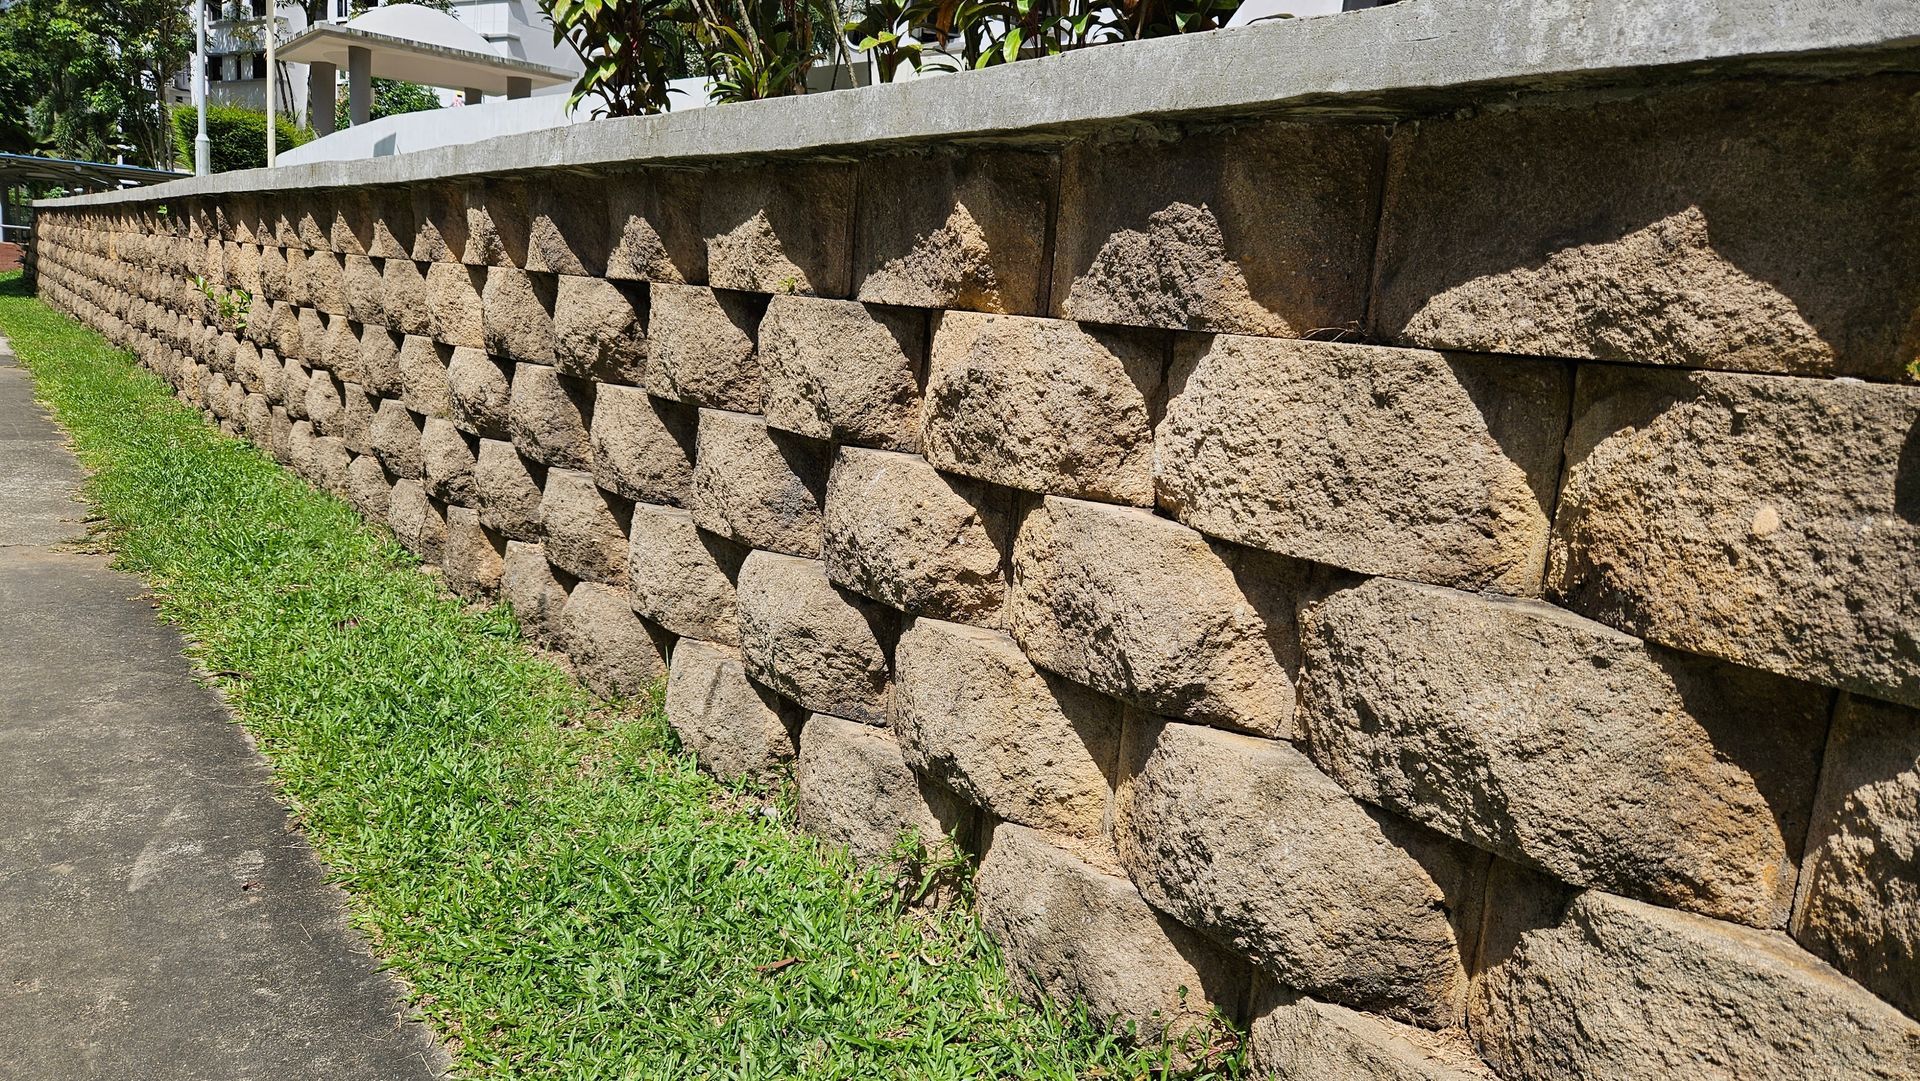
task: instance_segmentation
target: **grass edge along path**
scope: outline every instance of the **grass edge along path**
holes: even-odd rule
[[[674,749],[657,701],[599,704],[558,668],[527,651],[507,610],[464,607],[389,537],[241,441],[220,434],[121,349],[31,297],[16,275],[0,277],[0,326],[92,474],[87,489],[119,567],[141,576],[272,763],[282,797],[349,897],[351,919],[410,988],[415,1005],[455,1051],[455,1076],[497,1078],[1105,1078],[1169,1076],[1168,1049],[1133,1049],[1077,1012],[1018,1003],[1000,956],[964,906],[934,914],[901,910],[892,884],[789,830],[790,796],[759,797],[714,783]],[[1194,1077],[1233,1076],[1240,1069],[1229,1051]]]

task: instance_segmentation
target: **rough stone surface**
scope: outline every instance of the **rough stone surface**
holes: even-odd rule
[[[697,412],[679,403],[653,397],[637,387],[603,384],[596,387],[589,439],[593,474],[597,482],[608,490],[637,501],[685,505],[690,495]]]
[[[678,283],[705,281],[706,277],[705,244],[699,233],[699,206],[703,180],[698,172],[679,170],[628,170],[607,178],[608,222],[611,240],[606,275],[613,279]]]
[[[747,670],[756,680],[813,712],[826,713],[873,725],[886,724],[891,668],[888,655],[893,619],[891,612],[833,586],[818,561],[754,550],[745,559],[738,578],[739,629]]]
[[[456,594],[471,599],[490,598],[500,591],[504,571],[504,541],[491,534],[482,524],[478,512],[466,507],[452,506],[447,509],[447,538],[442,564],[445,581]]]
[[[525,541],[536,541],[540,535],[542,489],[546,475],[545,466],[525,460],[509,442],[481,438],[479,444],[474,471],[478,508],[483,525],[505,536]]]
[[[1465,989],[1462,949],[1449,915],[1459,920],[1479,862],[1464,849],[1356,803],[1292,746],[1196,726],[1145,719],[1128,725],[1128,777],[1116,805],[1115,835],[1122,861],[1149,903],[1233,948],[1282,984],[1330,1000],[1429,1025],[1444,1025],[1459,1018]]]
[[[420,481],[402,478],[394,483],[388,522],[397,539],[424,562],[438,563],[444,551],[446,527],[443,510],[432,503]]]
[[[857,299],[873,303],[1034,315],[1044,314],[1047,256],[1045,245],[1058,170],[1050,153],[1013,150],[975,150],[968,153],[907,155],[862,162],[854,257]]]
[[[391,506],[391,480],[378,459],[371,455],[358,455],[349,465],[347,477],[347,500],[361,516],[375,522],[384,520]]]
[[[559,615],[556,638],[582,680],[592,692],[605,697],[631,697],[644,693],[666,670],[663,644],[630,608],[625,589],[582,580],[573,586]]]
[[[385,307],[380,269],[369,256],[348,253],[344,258],[342,293],[346,315],[355,322],[380,324],[385,322]]]
[[[451,406],[451,419],[462,430],[475,435],[498,439],[507,438],[512,371],[515,366],[478,349],[460,347],[454,349],[446,372]]]
[[[360,380],[369,390],[387,397],[398,398],[403,396],[405,387],[404,374],[400,364],[400,351],[405,338],[384,328],[367,326],[360,337],[357,365]]]
[[[827,487],[823,517],[823,546],[828,575],[837,584],[904,611],[979,625],[997,625],[1005,599],[1006,578],[1001,565],[1011,529],[1008,494],[971,479],[944,475],[916,456],[842,446],[837,449]]]
[[[1078,141],[1063,152],[1058,236],[1052,295],[1059,315],[1092,322],[1295,337],[1323,328],[1356,328],[1364,317],[1386,149],[1385,128],[1367,125],[1278,122],[1252,124],[1210,134],[1189,133],[1175,142],[1156,138],[1126,142]]]
[[[483,336],[487,352],[521,361],[551,365],[554,358],[554,336],[553,317],[555,282],[551,275],[532,275],[522,270],[496,265],[488,268],[482,296],[483,310]]]
[[[817,714],[808,717],[800,733],[798,758],[795,767],[797,821],[801,829],[825,841],[845,847],[859,864],[868,866],[886,863],[902,831],[914,830],[930,844],[957,826],[961,809],[950,795],[919,779],[907,764],[891,732],[834,716]]]
[[[582,580],[624,587],[628,581],[626,522],[630,512],[625,502],[600,490],[589,475],[566,469],[549,469],[540,503],[541,533],[547,557],[559,568]]]
[[[810,437],[892,450],[917,450],[926,337],[926,314],[915,310],[889,309],[855,302],[778,295],[770,300],[759,330],[760,355],[764,366],[764,413],[770,426]]]
[[[669,722],[685,746],[694,752],[700,765],[725,781],[743,780],[760,787],[780,783],[796,754],[795,731],[801,718],[793,717],[791,726],[777,697],[749,681],[738,652],[725,646],[684,637],[673,645],[664,707]]]
[[[1461,1033],[1438,1033],[1387,1021],[1337,1005],[1276,990],[1253,1021],[1248,1032],[1248,1060],[1254,1076],[1281,1081],[1497,1081]]]
[[[700,410],[689,507],[698,526],[752,547],[813,558],[821,553],[821,505],[828,469],[826,446],[772,430],[757,416],[704,409]]]
[[[1657,642],[1912,705],[1920,704],[1920,435],[1920,388],[1732,374],[1667,372],[1592,366],[1582,369],[1553,542],[1550,590],[1566,606]]]
[[[1911,1078],[1920,1068],[1920,1026],[1776,933],[1762,932],[1591,891],[1574,900],[1560,924],[1522,934],[1512,953],[1475,985],[1473,1033],[1482,1053],[1500,1076],[1515,1081],[1558,1079],[1759,1078],[1856,1078],[1871,1081]]]
[[[1307,674],[1302,714],[1313,759],[1354,796],[1412,817],[1478,847],[1543,868],[1562,879],[1766,928],[1785,925],[1826,731],[1831,692],[1760,672],[1664,650],[1546,604],[1464,594],[1448,589],[1375,579],[1334,592],[1301,617]]]
[[[706,240],[708,278],[715,287],[761,292],[841,297],[848,296],[856,173],[853,165],[838,163],[803,163],[727,169],[709,174],[700,205],[701,230]]]
[[[387,258],[382,268],[383,318],[375,321],[402,333],[432,334],[431,318],[426,279],[419,266],[408,258]]]
[[[567,376],[636,385],[645,380],[647,345],[643,320],[647,305],[645,287],[629,286],[601,278],[562,275],[558,280],[554,316],[554,366]]]
[[[1163,392],[1165,345],[1162,337],[1138,331],[1088,330],[1070,322],[963,312],[942,313],[933,340],[922,433],[923,453],[939,468],[1023,489],[1144,505],[1152,503],[1152,417]]]
[[[1083,1002],[1091,1016],[1116,1028],[1132,1023],[1141,1039],[1174,1038],[1201,1028],[1211,1006],[1231,1016],[1242,1006],[1248,981],[1246,969],[1191,930],[1153,911],[1126,879],[1100,871],[1050,841],[1045,833],[1002,822],[994,828],[992,842],[974,882],[981,922],[1006,949],[1016,987],[1027,997]]]
[[[1104,836],[1113,773],[1117,768],[1123,717],[1120,704],[1035,670],[1012,639],[993,631],[919,617],[906,624],[897,647],[893,722],[910,764],[1003,820],[1091,839]]]
[[[1776,82],[1733,83],[1675,90],[1627,101],[1486,111],[1476,117],[1405,125],[1397,132],[1382,244],[1375,322],[1381,336],[1432,346],[1739,370],[1913,379],[1906,366],[1920,353],[1920,327],[1911,318],[1920,297],[1920,237],[1885,232],[1883,222],[1914,219],[1920,205],[1911,177],[1920,170],[1920,145],[1899,135],[1920,123],[1920,79],[1890,77],[1784,87]]]
[[[1037,665],[1155,712],[1267,735],[1294,734],[1294,676],[1300,664],[1293,606],[1308,583],[1307,569],[1268,554],[1214,542],[1191,530],[1142,509],[1047,497],[1028,508],[1014,544],[1008,626]]]
[[[471,437],[463,433],[450,422],[436,418],[427,418],[421,433],[422,478],[428,494],[443,502],[472,506],[479,502],[475,477],[476,449]]]
[[[1853,696],[1843,696],[1838,708],[1815,809],[1792,931],[1800,943],[1908,1014],[1920,1018],[1920,890],[1920,711]]]
[[[1350,569],[1517,595],[1538,594],[1544,569],[1548,528],[1572,383],[1568,368],[1556,363],[1339,344],[1223,336],[1183,338],[1177,345],[1167,411],[1156,432],[1158,502],[1182,521],[1213,536]]]
[[[486,340],[483,325],[483,291],[485,270],[453,262],[435,262],[429,265],[425,280],[429,318],[429,333],[437,340],[456,347],[485,348]]]
[[[649,342],[646,387],[651,393],[683,403],[744,412],[760,412],[762,397],[762,371],[757,349],[758,327],[766,298],[716,291],[708,287],[655,283],[650,287]]]
[[[410,476],[416,480],[420,479],[420,420],[394,397],[384,397],[380,402],[380,408],[372,416],[372,452],[389,471],[399,476]]]
[[[430,338],[408,335],[402,345],[398,360],[403,386],[402,399],[407,408],[416,414],[448,418],[452,417],[452,403],[448,372],[451,350],[436,345]]]
[[[565,174],[545,177],[529,187],[531,210],[526,269],[568,275],[601,275],[605,270],[610,239],[607,211],[607,184],[602,177]]]
[[[540,544],[511,540],[506,543],[502,574],[502,596],[508,601],[520,626],[529,639],[540,645],[552,645],[560,629],[559,615],[567,600],[566,586],[557,580]]]
[[[562,376],[552,367],[523,363],[514,366],[508,424],[514,444],[527,456],[554,466],[584,470],[592,469],[590,431],[594,402],[594,384]]]
[[[746,552],[729,541],[696,528],[690,513],[676,508],[642,503],[632,506],[628,563],[634,610],[673,633],[728,646],[740,644],[733,579],[738,573]]]

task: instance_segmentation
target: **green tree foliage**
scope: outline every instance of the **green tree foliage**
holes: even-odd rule
[[[63,157],[111,161],[123,156],[132,163],[163,168],[174,164],[174,143],[168,128],[163,96],[168,79],[188,62],[191,38],[190,8],[177,0],[21,0],[0,13],[0,141],[0,148],[12,152],[41,152]]]
[[[211,172],[265,167],[265,113],[242,107],[216,104],[208,106],[207,119]],[[179,160],[190,163],[193,159],[193,146],[197,131],[197,112],[193,106],[179,106],[172,111],[174,145]],[[284,115],[277,117],[277,147],[283,151],[312,139],[312,131],[297,126]]]
[[[442,102],[434,88],[393,80],[374,78],[372,82],[372,99],[369,112],[369,121],[388,116],[442,108]],[[336,99],[335,122],[337,130],[350,126],[350,101],[347,94],[341,92]]]

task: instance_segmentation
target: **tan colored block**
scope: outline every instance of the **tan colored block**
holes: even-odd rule
[[[739,572],[738,595],[741,642],[748,672],[758,681],[810,710],[875,725],[886,723],[891,670],[888,654],[894,619],[888,611],[831,585],[818,561],[757,551],[749,553]]]
[[[760,327],[760,353],[764,367],[763,410],[771,426],[814,438],[887,449],[912,451],[918,446],[927,320],[922,312],[798,296],[777,296],[771,299]]]
[[[637,501],[685,505],[689,497],[698,413],[690,407],[655,397],[638,388],[603,383],[596,386],[590,433],[590,455],[595,481],[609,491]]]
[[[1008,585],[1002,566],[1012,530],[1009,494],[973,480],[939,473],[921,457],[841,446],[837,451],[827,487],[823,517],[823,550],[828,576],[837,584],[901,610],[942,619],[992,626],[999,623]]]
[[[633,505],[629,529],[628,567],[635,611],[674,634],[730,646],[740,644],[733,579],[738,575],[746,550],[724,539],[697,529],[689,512],[670,507],[641,503]]]
[[[443,568],[447,586],[460,596],[473,600],[490,599],[499,592],[504,574],[504,539],[494,535],[482,525],[477,511],[460,505],[447,508],[447,535]]]
[[[485,348],[482,293],[486,273],[485,269],[452,262],[434,262],[428,266],[425,281],[429,333],[437,340],[447,345]]]
[[[1046,241],[1057,182],[1056,158],[1045,151],[968,149],[964,152],[905,155],[862,161],[854,264],[858,300],[874,303],[1032,315],[1042,315],[1048,272]]]
[[[580,678],[595,693],[607,698],[640,696],[667,672],[663,644],[629,607],[624,589],[585,581],[574,585],[559,615],[558,638]]]
[[[1347,569],[1517,595],[1538,594],[1572,379],[1561,363],[1364,346],[1220,335],[1178,342],[1167,410],[1155,433],[1159,503],[1180,520],[1213,536]]]
[[[813,558],[821,552],[821,499],[828,468],[826,446],[769,430],[758,416],[704,409],[700,413],[689,507],[698,526],[752,547]]]
[[[506,543],[502,574],[501,595],[510,605],[524,635],[531,641],[544,646],[553,644],[560,629],[559,615],[568,598],[566,587],[556,578],[540,544],[511,540]]]
[[[542,536],[548,559],[559,568],[583,580],[624,587],[628,583],[627,532],[631,509],[625,502],[600,490],[588,475],[565,469],[549,469],[540,504]]]
[[[705,281],[707,276],[705,243],[699,228],[702,175],[690,170],[658,169],[626,171],[607,178],[608,222],[611,241],[606,273],[607,278],[681,283]]]
[[[553,313],[557,284],[552,275],[532,275],[522,270],[494,265],[487,272],[482,296],[484,348],[490,353],[519,361],[552,364],[554,357]]]
[[[646,388],[655,395],[686,403],[743,412],[759,412],[762,399],[762,370],[756,344],[757,328],[766,303],[765,298],[712,290],[705,287],[655,283],[650,286],[649,347]]]
[[[560,274],[597,276],[605,274],[610,236],[608,217],[608,182],[606,177],[563,174],[546,174],[528,188],[532,205],[526,269]]]
[[[912,831],[931,846],[959,827],[966,810],[958,800],[912,773],[890,731],[817,713],[807,719],[801,731],[795,772],[797,821],[802,830],[829,843],[844,847],[862,867],[888,863],[902,831]]]
[[[564,374],[579,378],[638,385],[645,381],[648,346],[644,325],[647,308],[647,288],[598,278],[563,275],[558,278],[554,317],[554,366]]]
[[[690,638],[680,638],[672,649],[665,705],[666,716],[684,746],[694,753],[701,767],[725,781],[744,781],[760,788],[782,782],[796,754],[796,734],[803,718],[772,694],[750,682],[736,650]]]
[[[514,367],[507,427],[516,446],[528,456],[555,466],[585,470],[592,468],[590,429],[594,403],[593,384],[559,375],[552,367],[523,363]]]
[[[510,430],[511,379],[515,365],[478,349],[459,347],[454,349],[446,373],[452,421],[463,430],[476,435],[499,439],[507,438]]]
[[[921,441],[927,459],[936,467],[1012,487],[1143,505],[1152,503],[1152,416],[1163,393],[1166,344],[1161,336],[1144,332],[1087,330],[1069,322],[950,311],[942,315],[934,336]]]
[[[481,522],[490,529],[508,537],[524,541],[538,541],[540,534],[542,488],[547,472],[543,465],[524,459],[510,442],[481,438],[474,471]]]
[[[424,486],[430,496],[445,503],[451,503],[472,507],[479,501],[475,473],[477,448],[475,438],[462,432],[450,422],[439,418],[427,418],[422,429],[421,448]]]
[[[398,359],[402,384],[402,400],[408,409],[423,416],[451,418],[453,410],[448,370],[452,352],[450,347],[438,346],[429,338],[410,335],[403,340]]]
[[[387,258],[381,270],[384,319],[374,320],[404,333],[431,334],[431,305],[424,275],[420,267],[408,258]]]
[[[423,475],[422,440],[422,422],[398,400],[389,398],[381,400],[372,422],[370,432],[372,450],[388,471],[400,477],[420,479]]]
[[[717,170],[708,174],[700,207],[701,232],[706,238],[708,278],[715,287],[759,292],[845,297],[849,292],[855,177],[854,166],[838,163],[797,163]]]

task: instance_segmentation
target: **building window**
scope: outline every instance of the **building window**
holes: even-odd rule
[[[223,77],[223,58],[218,56],[207,57],[206,66],[206,77],[208,81],[221,81]]]
[[[338,19],[346,19],[348,15],[348,0],[336,0],[335,9],[335,17]]]
[[[266,14],[266,0],[252,0],[251,7],[251,12],[254,17],[264,17]]]
[[[252,77],[256,79],[263,79],[267,77],[267,65],[265,53],[253,53],[252,58]]]

